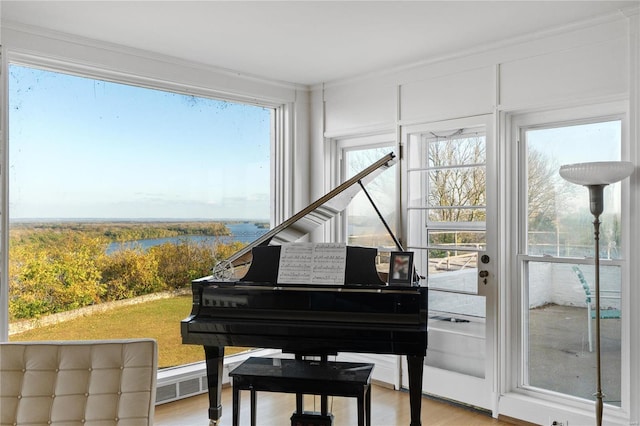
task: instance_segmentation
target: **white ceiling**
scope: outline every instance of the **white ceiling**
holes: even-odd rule
[[[52,1],[2,0],[0,10],[4,24],[21,23],[149,51],[275,80],[308,85],[326,82],[445,56],[457,52],[478,49],[517,38],[617,13],[622,9],[637,7],[639,1],[316,1]]]

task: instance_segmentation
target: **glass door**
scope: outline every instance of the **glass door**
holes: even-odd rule
[[[407,249],[414,252],[416,268],[429,288],[428,346],[424,374],[423,391],[435,395],[490,410],[494,408],[493,387],[496,299],[496,257],[495,253],[496,217],[496,183],[491,115],[412,126],[403,129],[403,198],[405,216]],[[403,376],[403,386],[408,381]]]

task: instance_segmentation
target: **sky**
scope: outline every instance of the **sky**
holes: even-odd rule
[[[612,119],[608,121],[604,121],[537,129],[530,129],[527,133],[527,148],[539,151],[552,163],[552,167],[558,170],[561,165],[575,163],[603,161],[619,161],[621,157],[622,124],[620,119]],[[558,173],[555,178],[563,186],[563,190],[557,193],[556,201],[563,212],[567,213],[567,206],[573,206],[569,213],[573,214],[575,209],[589,216],[589,191],[585,188],[568,182],[562,179]],[[605,213],[619,213],[621,208],[621,200],[620,183],[606,186],[604,191],[605,203]],[[570,196],[573,202],[568,204],[565,199]]]
[[[621,159],[621,122],[618,118],[594,123],[581,123],[540,129],[532,128],[527,133],[527,143],[531,148],[541,151],[549,158],[555,160],[557,168],[562,164],[601,161],[616,161]]]
[[[271,109],[194,97],[11,65],[9,81],[9,188],[11,220],[36,219],[221,219],[268,220],[270,211],[270,171]],[[559,165],[570,162],[616,160],[620,158],[620,120],[594,125],[581,125],[529,131],[527,139],[530,146],[541,151]]]
[[[189,96],[96,80],[12,65],[9,80],[9,173],[10,219],[90,219],[268,219],[270,210],[270,173],[271,109]]]

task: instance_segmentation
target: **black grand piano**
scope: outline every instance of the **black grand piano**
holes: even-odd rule
[[[416,279],[412,285],[387,285],[380,277],[375,266],[377,248],[347,246],[344,285],[278,283],[278,270],[282,245],[297,241],[318,226],[342,211],[359,191],[364,191],[400,250],[401,246],[389,228],[366,191],[366,183],[395,163],[395,155],[390,153],[215,267],[212,275],[192,281],[193,305],[191,314],[181,322],[182,343],[204,345],[210,402],[209,417],[211,424],[217,424],[221,416],[221,393],[224,346],[275,348],[298,355],[327,355],[346,352],[407,355],[412,426],[420,426],[423,363],[427,345],[427,288]]]

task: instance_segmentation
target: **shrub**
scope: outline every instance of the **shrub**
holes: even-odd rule
[[[158,274],[164,282],[167,288],[176,289],[189,286],[191,280],[208,275],[215,262],[215,248],[204,244],[191,242],[187,240],[183,240],[176,244],[167,243],[150,248],[149,252],[155,256],[158,262]]]
[[[158,274],[158,263],[155,257],[151,254],[143,252],[138,248],[120,250],[107,257],[102,268],[102,280],[106,289],[105,296],[106,300],[118,300],[155,292],[166,289]]]
[[[26,319],[69,310],[106,301],[119,300],[169,289],[187,288],[193,279],[208,275],[214,265],[242,248],[243,243],[217,244],[212,246],[185,239],[177,244],[167,243],[145,251],[139,246],[126,246],[110,254],[106,254],[109,241],[105,236],[110,232],[105,224],[93,225],[83,223],[71,225],[39,225],[23,226],[11,231],[9,265],[9,311],[11,319]],[[119,225],[114,226],[135,230],[135,226]],[[187,231],[197,225],[182,225]],[[156,233],[161,231],[159,224],[153,228]],[[220,231],[215,227],[208,232]]]
[[[101,283],[101,273],[98,265],[104,256],[105,241],[74,232],[69,232],[51,237],[41,235],[11,247],[9,274],[10,296],[10,311],[12,318],[28,318],[40,315],[64,311],[99,302],[105,290]]]

